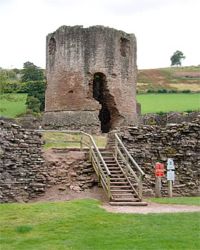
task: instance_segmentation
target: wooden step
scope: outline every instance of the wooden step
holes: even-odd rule
[[[124,178],[124,174],[122,172],[118,171],[113,170],[115,171],[114,173],[112,169],[111,171],[110,169],[111,174],[111,178],[112,177],[116,176],[117,177],[121,175],[123,175]]]
[[[121,184],[127,185],[128,183],[129,182],[117,181],[119,182],[115,181],[117,182],[111,181],[110,186],[114,186]],[[116,184],[117,185],[115,185],[115,184]]]
[[[127,196],[125,197],[129,196],[133,197],[135,195],[132,193],[113,193],[112,191],[112,197],[113,195],[116,196]]]
[[[131,188],[131,186],[127,183],[122,183],[126,185],[118,185],[120,186],[114,185],[109,185],[112,187],[118,188],[117,187],[121,188],[126,187]],[[115,183],[111,183],[114,184],[119,184],[119,182]]]
[[[113,155],[114,154],[105,153],[101,153],[102,157],[105,158],[114,158]]]
[[[105,161],[106,165],[113,165],[118,166],[116,163],[116,161]]]
[[[105,155],[104,160],[109,159],[113,159],[111,160],[115,159],[114,160],[116,159],[112,156],[106,156]]]
[[[126,178],[122,180],[118,179],[118,180],[116,179],[112,179],[110,180],[112,184],[116,183],[117,184],[127,184],[125,185],[129,184],[127,180],[126,179]]]
[[[123,172],[119,169],[120,170],[113,170],[109,171],[112,173],[110,174],[121,173]]]
[[[124,178],[124,175],[122,174],[113,174],[111,177],[112,179],[117,178]]]
[[[121,173],[116,173],[112,174],[111,178],[112,177],[120,177],[118,176],[124,177],[124,175],[121,171]]]
[[[106,161],[104,162],[108,165],[114,165],[119,167],[117,163],[115,162],[117,161]]]
[[[127,192],[132,191],[134,192],[130,186],[111,186],[111,192],[117,190],[118,193],[119,188],[121,187],[123,188],[119,190],[123,192],[127,191],[125,192],[129,191]]]
[[[108,166],[109,170],[114,171],[121,171],[119,172],[123,173],[120,168],[113,166]]]
[[[135,196],[131,195],[122,195],[124,194],[120,195],[113,195],[112,193],[112,201],[138,201],[138,200]]]
[[[123,174],[122,171],[118,170],[111,170],[109,169],[112,177],[112,175],[120,174]],[[103,168],[103,172],[106,174],[107,173]]]
[[[112,164],[113,163],[107,163],[107,165],[108,167],[112,167],[118,169],[120,169],[118,165],[116,163]]]
[[[113,198],[112,201],[119,202],[138,202],[139,201],[138,198],[131,197],[131,198],[126,197],[123,197],[119,198]]]
[[[108,203],[113,206],[147,206],[148,205],[147,202],[139,202],[141,201],[135,202],[120,202],[112,201]]]
[[[116,181],[121,180],[126,180],[126,178],[124,177],[111,177],[110,179],[111,181],[116,180]]]
[[[113,153],[108,151],[101,151],[99,152],[103,155],[108,155],[113,157]]]
[[[128,192],[128,191],[132,194],[134,194],[132,189],[127,190],[123,189],[118,189],[114,190],[115,189],[111,190],[112,194],[114,192]]]
[[[118,165],[112,164],[108,165],[107,163],[107,167],[110,169],[116,170],[120,170],[121,172],[121,170]]]

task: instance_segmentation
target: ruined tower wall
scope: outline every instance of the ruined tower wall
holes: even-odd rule
[[[46,101],[45,108],[44,124],[53,124],[59,126],[65,125],[71,128],[90,127],[100,127],[99,114],[102,105],[93,97],[93,83],[95,73],[100,73],[105,76],[106,93],[107,97],[107,103],[110,107],[111,123],[111,128],[122,125],[135,123],[137,119],[136,108],[135,90],[136,78],[136,40],[134,35],[113,29],[101,26],[96,26],[88,28],[84,28],[81,26],[68,27],[70,26],[62,26],[55,32],[47,36],[47,50],[46,52],[47,58],[46,62],[47,78]]]

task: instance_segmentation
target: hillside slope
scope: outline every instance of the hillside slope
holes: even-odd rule
[[[194,67],[174,67],[168,68],[152,69],[138,70],[138,76],[137,91],[140,92],[144,92],[157,91],[163,89],[177,91],[184,91],[189,90],[192,92],[200,92],[200,66],[195,66],[197,67],[192,66]]]

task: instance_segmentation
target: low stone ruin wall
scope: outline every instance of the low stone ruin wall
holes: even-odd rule
[[[58,186],[59,190],[65,190],[70,189],[78,192],[89,188],[97,184],[97,180],[93,168],[87,160],[88,158],[87,152],[81,152],[76,150],[62,149],[42,151],[42,141],[41,134],[32,130],[26,130],[17,125],[13,124],[9,122],[0,120],[0,202],[11,202],[22,201],[26,202],[43,194],[51,187]],[[157,161],[164,162],[166,167],[167,158],[173,158],[175,163],[176,173],[174,187],[174,191],[175,195],[199,195],[200,173],[200,123],[199,119],[192,123],[172,124],[165,127],[155,126],[125,127],[119,131],[120,136],[134,158],[145,172],[146,176],[144,183],[145,195],[154,195],[155,178],[154,175],[154,166]],[[162,180],[162,191],[163,195],[167,195],[167,181],[165,176]]]
[[[143,125],[156,125],[165,126],[168,124],[172,123],[176,123],[178,124],[184,122],[192,122],[200,116],[200,112],[193,112],[187,113],[181,112],[183,113],[177,112],[167,112],[169,113],[157,114],[146,114],[139,117],[139,123]]]
[[[167,158],[173,158],[175,165],[175,171],[174,194],[186,196],[193,195],[200,195],[200,191],[199,187],[200,181],[200,119],[196,119],[193,123],[170,124],[164,127],[158,126],[145,126],[124,128],[123,127],[119,133],[124,143],[133,157],[146,174],[144,186],[145,191],[144,194],[149,195],[154,195],[155,183],[154,166],[156,162],[160,162],[164,163],[166,168]],[[162,178],[162,194],[167,196],[167,190],[166,169],[165,172],[165,177]]]
[[[0,201],[6,202],[11,201],[21,201],[26,200],[30,198],[35,195],[39,194],[44,189],[43,180],[45,177],[37,175],[39,174],[44,163],[41,149],[42,143],[40,134],[36,132],[26,130],[17,125],[1,120],[0,123],[1,130],[0,131]]]
[[[58,112],[45,112],[43,116],[43,119],[41,124],[44,129],[53,129],[57,130],[58,129],[62,129],[79,130],[94,134],[99,134],[100,132],[100,122],[98,118],[98,112],[92,111],[64,111]]]
[[[22,201],[26,202],[45,193],[46,190],[51,187],[57,185],[60,190],[64,190],[69,188],[75,191],[81,191],[91,187],[96,183],[94,171],[91,165],[87,161],[87,153],[78,151],[63,150],[57,151],[49,150],[44,153],[42,150],[42,141],[41,134],[32,130],[26,130],[17,125],[1,120],[0,121],[0,202],[14,202]]]

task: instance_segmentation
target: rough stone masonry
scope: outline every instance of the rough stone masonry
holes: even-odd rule
[[[166,169],[166,163],[168,158],[172,158],[175,163],[175,180],[173,188],[174,194],[177,195],[187,196],[200,195],[200,116],[191,122],[185,122],[178,124],[169,124],[163,127],[155,125],[151,126],[147,125],[145,126],[122,128],[119,133],[126,146],[133,157],[147,175],[144,181],[144,193],[150,196],[154,194],[155,184],[155,179],[154,166],[157,161],[164,163]],[[167,196],[167,187],[166,170],[165,172],[165,176],[162,180],[162,194]]]
[[[54,127],[64,127],[72,129],[81,129],[94,132],[102,131],[103,132],[108,132],[114,128],[124,125],[136,124],[137,120],[136,101],[135,95],[136,91],[136,77],[137,73],[136,58],[136,39],[134,35],[110,28],[101,26],[95,26],[87,28],[80,26],[62,26],[53,33],[49,34],[46,41],[46,70],[47,82],[45,112],[43,122],[43,126]]]
[[[55,187],[64,190],[68,188],[75,191],[81,191],[90,188],[97,182],[95,177],[94,170],[91,165],[87,160],[87,152],[83,152],[75,150],[61,149],[54,152],[56,150],[46,150],[43,153],[42,146],[42,134],[33,130],[28,130],[7,121],[0,120],[0,203],[5,202],[19,202],[21,201],[26,202],[38,197],[46,192],[48,188]]]

